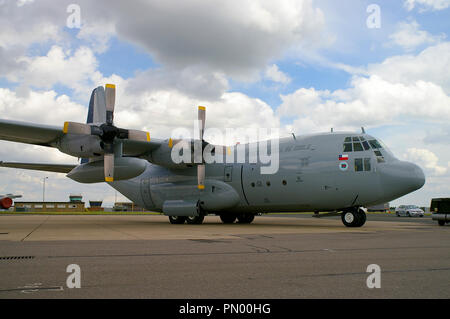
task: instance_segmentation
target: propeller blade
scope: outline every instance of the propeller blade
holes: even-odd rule
[[[92,118],[92,123],[105,123],[106,121],[106,103],[105,90],[103,86],[98,86],[93,92],[93,101]],[[91,108],[91,104],[89,107]]]
[[[104,158],[104,165],[105,181],[108,182],[113,182],[114,180],[114,154],[112,153],[105,153]]]
[[[92,131],[92,129],[90,125],[81,123],[73,122],[65,122],[64,125],[63,132],[66,134],[70,134],[87,135],[91,135]]]
[[[200,190],[204,190],[205,188],[204,182],[205,180],[205,165],[203,164],[197,166],[198,184],[198,189]]]
[[[206,107],[202,106],[198,106],[198,119],[200,122],[199,133],[199,137],[202,142],[202,154],[203,152],[203,141],[205,125],[206,115]],[[197,166],[198,188],[200,190],[204,190],[205,188],[204,181],[205,183],[205,166],[206,165],[202,164]],[[203,153],[202,156],[202,162],[203,160]]]
[[[128,139],[131,140],[137,141],[150,142],[150,133],[148,132],[136,130],[128,130]]]
[[[114,84],[106,84],[105,92],[106,106],[106,120],[107,124],[111,124],[111,126],[113,122],[115,103],[115,96],[116,88]]]
[[[203,137],[204,133],[206,116],[206,108],[203,106],[199,106],[198,109],[198,119],[201,123],[200,122],[199,133],[200,133],[199,137],[203,142]]]

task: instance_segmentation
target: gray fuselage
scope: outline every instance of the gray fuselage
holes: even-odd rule
[[[377,205],[390,201],[421,188],[425,182],[423,171],[415,164],[398,160],[386,147],[381,145],[376,139],[366,134],[344,133],[327,133],[285,138],[279,140],[279,170],[274,174],[261,174],[261,166],[267,165],[258,163],[222,163],[206,164],[206,187],[204,191],[197,190],[197,171],[195,166],[182,169],[170,169],[147,162],[147,167],[142,175],[129,180],[110,183],[112,187],[137,204],[151,211],[163,211],[164,202],[182,200],[201,201],[207,213],[217,213],[221,212],[242,213],[337,211],[352,207]]]

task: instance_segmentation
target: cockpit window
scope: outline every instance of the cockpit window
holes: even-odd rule
[[[374,151],[374,152],[376,156],[383,156],[381,152],[377,150]]]
[[[345,137],[344,143],[343,146],[343,152],[358,152],[367,151],[371,149],[371,148],[375,150],[382,149],[383,149],[383,147],[381,143],[377,140],[373,139],[368,141],[365,137],[361,136],[354,136],[352,137]]]
[[[363,144],[364,150],[369,150],[370,148],[369,143],[367,141],[363,141],[362,146]]]
[[[370,146],[375,149],[381,149],[383,148],[380,143],[376,140],[369,140]]]
[[[355,152],[362,151],[363,151],[363,147],[362,147],[361,143],[353,143],[353,147]]]

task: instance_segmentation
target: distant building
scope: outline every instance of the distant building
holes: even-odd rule
[[[19,212],[29,211],[30,212],[85,212],[85,204],[82,200],[82,195],[70,195],[70,201],[68,202],[19,202],[15,201],[14,211]]]
[[[88,211],[92,212],[97,211],[104,211],[104,208],[100,206],[102,206],[102,201],[91,201],[89,202],[90,206],[88,209]]]

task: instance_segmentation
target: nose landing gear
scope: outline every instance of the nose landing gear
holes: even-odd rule
[[[361,207],[356,207],[344,211],[341,215],[341,218],[344,225],[348,227],[360,227],[364,225],[366,221],[366,213],[365,208]]]

